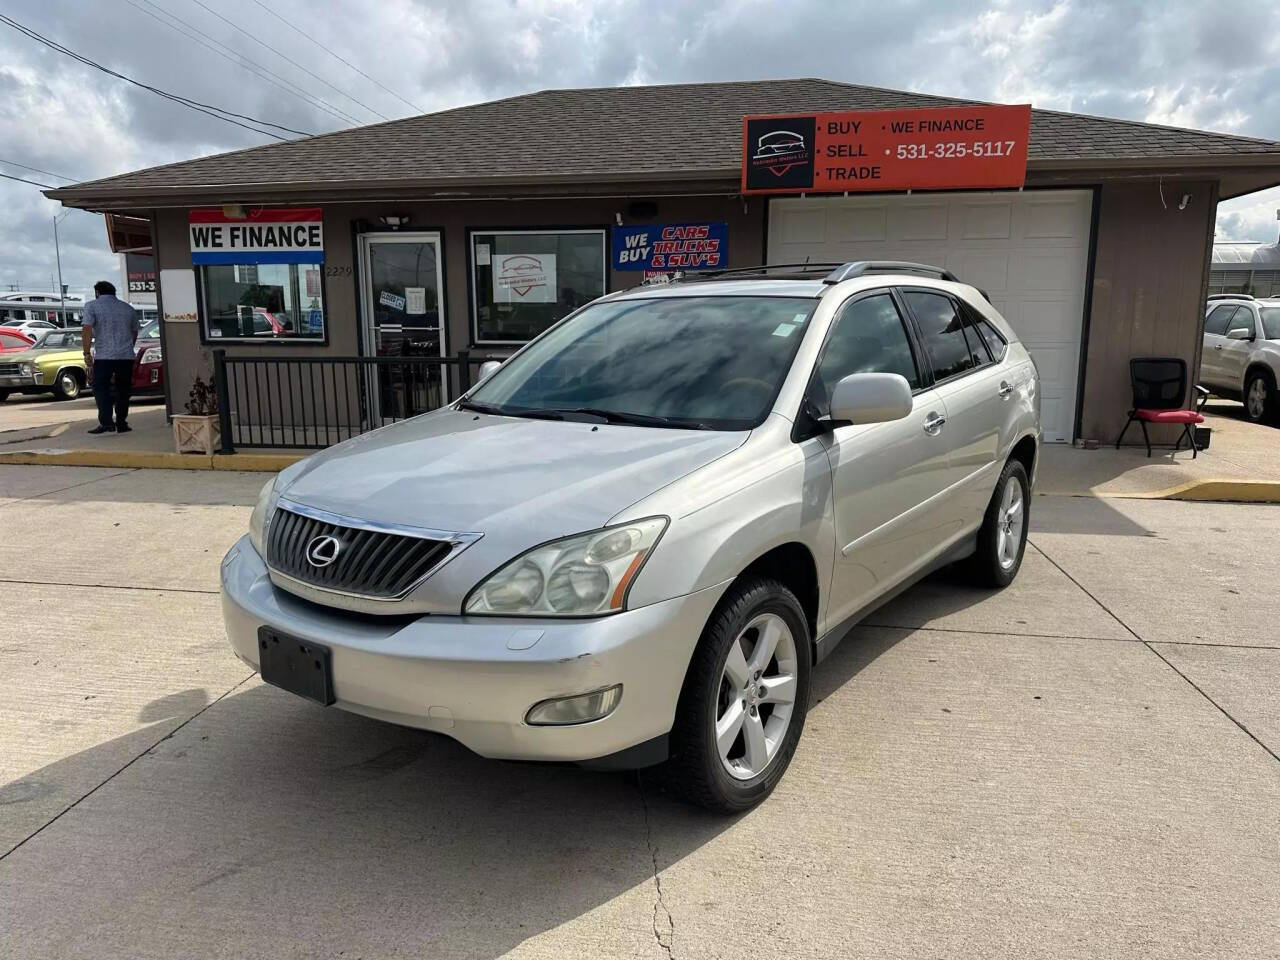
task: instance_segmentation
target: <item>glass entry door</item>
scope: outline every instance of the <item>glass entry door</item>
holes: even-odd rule
[[[443,285],[440,234],[433,233],[362,234],[360,244],[365,354],[382,358],[403,358],[403,362],[380,362],[368,384],[368,401],[375,425],[433,410],[448,401],[448,379],[441,364],[426,364],[425,359],[445,356]]]

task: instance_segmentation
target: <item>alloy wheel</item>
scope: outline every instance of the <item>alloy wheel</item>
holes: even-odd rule
[[[996,520],[997,528],[997,557],[1002,568],[1007,571],[1012,568],[1017,560],[1025,520],[1025,516],[1022,487],[1016,478],[1010,477],[1006,483]]]
[[[1253,419],[1261,419],[1265,411],[1268,390],[1265,381],[1260,377],[1255,377],[1249,385],[1246,401],[1249,415]]]
[[[793,715],[798,682],[798,662],[795,638],[785,620],[776,614],[764,613],[752,619],[730,645],[719,686],[714,734],[719,755],[726,771],[735,779],[746,780],[759,776],[772,762],[784,740]]]

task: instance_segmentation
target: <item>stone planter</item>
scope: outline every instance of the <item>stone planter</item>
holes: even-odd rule
[[[176,451],[180,453],[191,452],[213,455],[220,444],[220,428],[218,415],[204,415],[174,414],[172,421]]]

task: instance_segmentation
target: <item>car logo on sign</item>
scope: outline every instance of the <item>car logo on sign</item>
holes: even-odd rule
[[[328,535],[322,535],[314,538],[308,542],[305,552],[306,559],[313,567],[320,568],[327,567],[336,560],[342,546],[341,542],[335,537]]]

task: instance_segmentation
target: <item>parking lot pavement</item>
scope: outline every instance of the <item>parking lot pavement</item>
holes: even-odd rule
[[[246,957],[728,957],[1273,957],[1280,933],[1274,878],[1280,863],[1280,720],[1272,693],[1280,680],[1280,649],[1253,643],[1276,612],[1264,588],[1275,583],[1280,559],[1230,548],[1273,540],[1280,507],[1036,498],[1024,574],[1004,593],[974,591],[946,574],[928,580],[876,614],[819,667],[805,738],[778,792],[740,818],[718,818],[667,800],[644,778],[478,759],[447,739],[313,706],[259,682],[223,648],[214,579],[222,546],[240,534],[262,477],[12,467],[0,476],[0,521],[83,549],[64,566],[3,546],[6,614],[0,630],[0,956]]]

